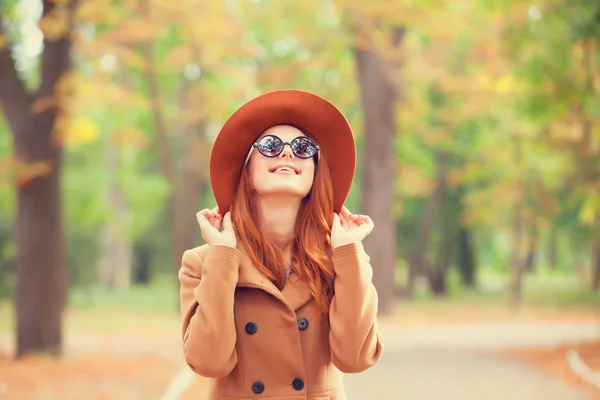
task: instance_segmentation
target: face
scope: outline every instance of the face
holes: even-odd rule
[[[273,157],[266,157],[254,148],[250,157],[250,176],[256,192],[259,196],[278,195],[287,195],[301,199],[309,193],[313,183],[315,168],[315,163],[313,157],[305,159],[296,157],[292,151],[290,145],[286,144],[280,155]],[[282,141],[288,143],[298,137],[306,137],[301,131],[294,127],[286,125],[281,125],[270,128],[263,133],[256,141],[265,136],[272,135],[279,137]]]

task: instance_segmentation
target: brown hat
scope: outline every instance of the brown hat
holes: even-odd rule
[[[223,214],[230,210],[247,156],[253,143],[265,130],[277,125],[290,125],[300,128],[318,144],[326,159],[330,170],[334,193],[334,211],[339,212],[350,190],[356,166],[356,152],[354,138],[350,125],[341,112],[330,102],[312,93],[296,90],[280,90],[267,93],[257,97],[243,105],[225,123],[215,141],[210,158],[210,178],[213,191],[219,210]]]

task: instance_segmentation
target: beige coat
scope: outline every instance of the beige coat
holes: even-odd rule
[[[179,274],[181,285],[181,309],[183,320],[183,349],[185,360],[194,372],[205,377],[212,378],[209,399],[250,399],[263,398],[273,400],[344,400],[346,397],[342,383],[342,373],[358,373],[374,365],[381,357],[383,346],[376,319],[378,299],[372,280],[372,271],[368,257],[360,244],[350,244],[333,249],[333,264],[336,275],[334,287],[335,291],[328,318],[320,316],[305,282],[295,280],[292,274],[281,292],[253,266],[243,250],[222,246],[210,247],[206,245],[185,252]]]

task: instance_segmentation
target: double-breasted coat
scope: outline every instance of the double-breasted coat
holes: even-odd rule
[[[242,247],[212,246],[205,245],[184,252],[179,274],[184,358],[191,369],[197,374],[211,379],[209,400],[266,398],[272,400],[342,400],[346,398],[342,381],[342,373],[358,373],[376,364],[382,354],[383,346],[377,322],[378,295],[372,283],[372,268],[361,244],[349,244],[333,249],[333,265],[336,276],[334,283],[334,294],[328,316],[322,317],[315,305],[306,283],[291,276],[281,291],[254,267]]]

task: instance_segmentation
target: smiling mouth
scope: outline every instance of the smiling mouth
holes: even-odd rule
[[[292,169],[288,167],[281,167],[269,172],[276,174],[284,174],[297,175],[298,173]]]
[[[302,171],[297,167],[289,165],[283,165],[281,166],[276,166],[272,167],[269,171],[271,173],[280,174],[299,175]]]

